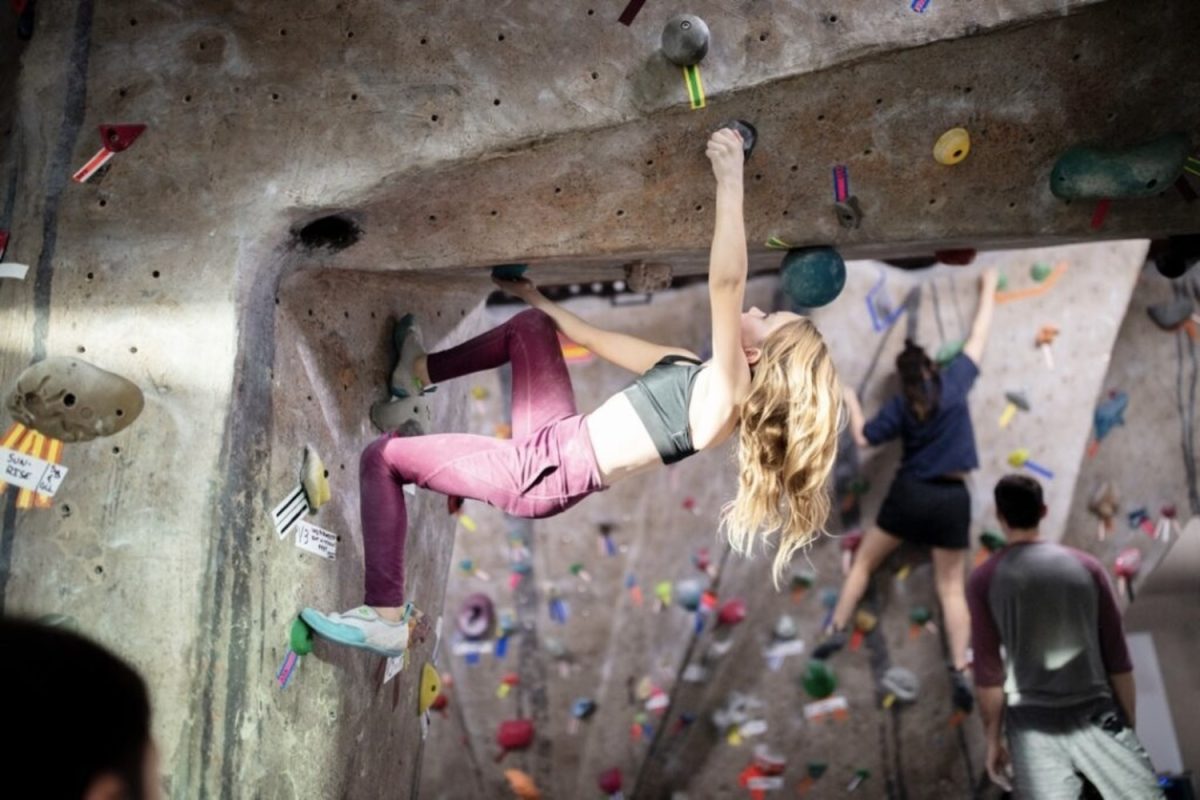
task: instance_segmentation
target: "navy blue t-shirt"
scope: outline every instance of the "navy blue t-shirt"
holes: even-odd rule
[[[902,395],[895,395],[864,427],[865,438],[874,446],[898,437],[902,439],[903,453],[899,474],[908,477],[925,480],[953,473],[972,470],[979,466],[973,429],[966,397],[980,371],[968,355],[959,354],[940,371],[941,392],[937,410],[926,422],[919,422],[908,408]]]

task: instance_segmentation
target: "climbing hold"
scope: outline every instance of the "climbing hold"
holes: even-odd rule
[[[1010,452],[1007,459],[1008,464],[1015,468],[1025,468],[1047,479],[1053,479],[1054,475],[1049,469],[1034,462],[1030,458],[1029,451],[1024,448],[1018,448]]]
[[[1035,344],[1042,352],[1049,369],[1053,369],[1054,363],[1050,345],[1060,333],[1059,328],[1055,325],[1050,324],[1041,326],[1035,338]]]
[[[863,217],[863,213],[856,196],[850,196],[844,201],[835,202],[834,207],[839,224],[843,227],[849,229],[857,229],[860,225]]]
[[[707,24],[699,17],[689,14],[681,14],[669,19],[662,32],[661,45],[664,56],[675,65],[685,67],[696,65],[702,60],[708,51],[710,34]]]
[[[870,775],[870,771],[864,768],[860,769],[856,769],[854,776],[847,786],[847,791],[852,792],[858,789],[862,784]]]
[[[738,598],[734,598],[723,603],[718,612],[718,625],[728,626],[732,627],[740,623],[746,618],[747,610],[744,599]]]
[[[926,606],[919,605],[913,607],[910,611],[909,618],[911,623],[915,625],[924,625],[932,620],[932,613]]]
[[[933,153],[935,160],[944,165],[956,165],[966,158],[970,150],[970,138],[969,133],[965,128],[957,127],[948,130],[940,136],[933,148]]]
[[[846,279],[846,268],[843,259],[834,249],[827,247],[816,247],[789,250],[784,257],[781,266],[782,287],[796,308],[814,308],[826,305],[838,297],[845,285]]]
[[[2,261],[6,252],[10,236],[9,231],[0,229],[0,261]]]
[[[78,359],[67,357],[53,357],[32,365],[22,372],[8,401],[7,408],[16,420],[46,436],[66,442],[80,442],[117,433],[129,426],[140,414],[144,406],[143,394],[136,385],[124,378]]]
[[[934,257],[941,263],[953,266],[966,266],[972,264],[977,254],[975,249],[949,249],[935,251]]]
[[[571,714],[577,719],[586,719],[592,715],[595,711],[597,706],[594,700],[587,698],[577,698],[572,705]]]
[[[311,628],[303,621],[298,617],[292,622],[289,633],[289,645],[292,651],[301,656],[311,654],[313,647],[313,634]]]
[[[754,765],[765,775],[780,775],[786,771],[787,761],[785,756],[774,751],[765,743],[758,743],[754,749]]]
[[[948,364],[962,352],[965,343],[961,340],[951,340],[942,344],[935,355],[934,360],[939,366],[943,367]]]
[[[697,579],[682,579],[675,584],[675,598],[677,603],[687,611],[693,612],[699,609],[703,590],[701,582]]]
[[[624,266],[625,280],[629,290],[636,293],[649,294],[670,287],[673,277],[673,271],[670,264],[662,263],[649,263],[642,261],[630,262]]]
[[[854,626],[856,630],[864,633],[869,633],[877,627],[878,623],[878,617],[873,613],[865,609],[860,609],[856,611],[854,622]]]
[[[528,267],[528,264],[519,263],[499,265],[492,268],[491,275],[494,279],[503,280],[518,280],[522,278]]]
[[[623,781],[621,770],[617,767],[612,767],[599,774],[597,781],[599,789],[607,795],[615,795],[621,792]]]
[[[1051,192],[1060,199],[1099,199],[1128,198],[1152,196],[1169,188],[1181,175],[1192,146],[1186,133],[1172,133],[1149,142],[1122,150],[1104,150],[1087,147],[1074,147],[1065,152],[1054,165],[1051,174]]]
[[[804,568],[793,571],[792,578],[792,586],[793,590],[806,590],[810,588],[814,585],[816,578],[816,574],[810,569]]]
[[[785,614],[780,616],[772,630],[774,638],[785,641],[795,639],[798,633],[796,622],[790,615]]]
[[[1156,268],[1162,276],[1173,279],[1180,277],[1186,273],[1200,258],[1200,234],[1188,234],[1168,237],[1165,245],[1153,245],[1151,252]]]
[[[831,587],[824,587],[820,593],[820,600],[823,607],[827,609],[833,609],[837,603],[839,595],[838,589]]]
[[[1099,404],[1094,413],[1094,438],[1098,442],[1104,439],[1114,427],[1124,425],[1123,415],[1129,404],[1129,395],[1125,391],[1111,390],[1108,398]]]
[[[462,634],[472,640],[480,640],[488,637],[492,631],[495,615],[493,603],[488,595],[481,593],[476,593],[464,598],[457,617],[457,626]]]
[[[1132,584],[1139,572],[1142,562],[1142,554],[1136,547],[1130,547],[1122,550],[1117,556],[1114,562],[1114,571],[1117,578],[1118,590],[1125,594],[1131,603],[1135,599]]]
[[[824,660],[811,659],[808,663],[801,679],[802,686],[809,696],[818,700],[828,697],[836,690],[837,684],[836,676],[828,662]]]
[[[522,719],[501,721],[497,729],[496,740],[501,750],[500,756],[495,759],[498,763],[509,751],[526,749],[531,745],[534,737],[534,724],[532,720]]]
[[[919,691],[919,679],[913,672],[905,668],[894,665],[887,669],[880,681],[880,688],[885,694],[894,696],[896,700],[907,703],[915,702]]]
[[[71,177],[75,182],[83,183],[89,180],[107,164],[117,152],[121,152],[129,148],[146,129],[146,124],[123,124],[115,125],[101,124],[99,128],[102,144],[102,149]]]
[[[519,800],[541,800],[541,794],[531,776],[521,770],[509,769],[504,772],[505,777],[509,784],[510,789]]]
[[[989,552],[994,553],[999,551],[1006,547],[1008,543],[1005,537],[999,532],[989,530],[985,530],[980,536],[980,544]]]
[[[734,727],[740,726],[751,719],[751,712],[761,709],[763,702],[755,697],[735,690],[731,692],[723,705],[712,714],[712,719],[717,729],[723,733]]]
[[[1191,299],[1183,296],[1172,301],[1152,305],[1147,308],[1147,312],[1153,322],[1163,330],[1172,331],[1191,318],[1194,311],[1194,305]]]
[[[328,473],[320,457],[312,446],[305,446],[301,472],[301,483],[310,512],[316,512],[331,499],[331,492],[328,480]]]
[[[1042,263],[1036,263],[1031,266],[1030,273],[1032,279],[1037,283],[1042,283],[1052,274],[1053,270],[1049,265]]]
[[[734,119],[723,122],[717,126],[717,130],[724,129],[730,129],[735,131],[741,136],[744,156],[744,161],[748,161],[751,156],[757,141],[757,129],[750,123],[743,120]]]
[[[36,620],[37,623],[45,626],[62,628],[75,629],[79,627],[78,622],[74,617],[57,613],[51,613],[40,616]]]
[[[1000,418],[999,423],[1001,428],[1006,428],[1018,410],[1029,412],[1031,405],[1027,397],[1024,392],[1016,391],[1005,392],[1006,406]]]
[[[419,696],[418,714],[423,714],[430,710],[440,693],[441,687],[440,675],[431,664],[425,663],[422,667]]]

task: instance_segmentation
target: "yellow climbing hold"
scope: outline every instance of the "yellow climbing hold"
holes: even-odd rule
[[[315,512],[331,499],[331,492],[328,480],[328,473],[320,457],[312,446],[307,446],[304,453],[301,476],[301,483],[310,511]]]
[[[422,669],[419,702],[419,714],[424,714],[430,709],[440,692],[440,676],[436,669],[429,663],[424,663]]]
[[[953,128],[942,134],[934,145],[933,152],[935,160],[944,165],[955,165],[964,160],[970,152],[970,137],[968,131],[963,128]]]

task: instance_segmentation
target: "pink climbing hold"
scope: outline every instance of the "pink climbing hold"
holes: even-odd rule
[[[741,622],[746,618],[747,612],[746,604],[744,600],[740,598],[734,598],[723,603],[718,612],[718,624],[725,626],[732,626]]]
[[[614,795],[618,793],[622,790],[623,779],[621,771],[618,767],[613,767],[600,773],[598,777],[598,786],[601,791],[608,795]]]

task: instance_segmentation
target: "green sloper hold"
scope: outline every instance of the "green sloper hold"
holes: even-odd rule
[[[313,646],[313,638],[311,629],[301,619],[297,618],[293,622],[290,630],[289,643],[291,650],[297,654],[302,656],[311,653]]]
[[[781,278],[784,290],[795,306],[801,308],[815,308],[831,303],[841,292],[846,282],[846,270],[844,261],[837,251],[828,247],[790,249],[785,255],[781,265]]]
[[[1122,150],[1103,150],[1086,147],[1071,148],[1058,159],[1051,173],[1051,192],[1060,199],[1089,199],[1142,197],[1151,196],[1170,188],[1181,175],[1191,148],[1189,137],[1184,133],[1172,133],[1149,142]]]
[[[819,700],[830,696],[836,690],[837,684],[836,676],[832,669],[826,661],[813,659],[809,661],[805,671],[801,678],[802,685],[807,693],[813,698]]]

